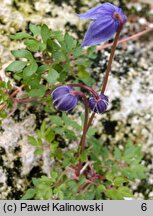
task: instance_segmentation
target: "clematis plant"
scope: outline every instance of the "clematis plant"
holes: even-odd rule
[[[91,125],[95,115],[101,115],[107,110],[109,99],[105,92],[110,71],[116,47],[119,41],[120,34],[127,18],[122,9],[109,3],[105,3],[97,6],[82,14],[78,15],[81,19],[91,20],[91,24],[85,35],[81,46],[73,37],[60,31],[54,31],[50,29],[45,25],[38,26],[30,23],[28,32],[18,32],[10,37],[11,40],[16,40],[24,42],[25,48],[11,51],[15,59],[6,69],[6,73],[11,74],[18,86],[18,80],[21,85],[18,89],[12,90],[11,84],[0,80],[0,85],[2,89],[0,92],[0,117],[5,115],[6,107],[12,108],[10,115],[14,113],[17,107],[21,104],[29,102],[36,102],[31,105],[36,114],[40,112],[41,108],[45,112],[44,119],[41,118],[41,126],[37,128],[35,136],[28,136],[28,142],[35,147],[35,154],[41,155],[46,149],[50,151],[48,161],[50,157],[54,164],[51,168],[51,174],[33,180],[32,190],[28,189],[23,199],[29,199],[33,198],[38,199],[99,199],[103,198],[118,199],[124,199],[125,196],[132,196],[130,190],[125,186],[132,180],[145,178],[145,168],[141,163],[142,155],[139,147],[127,142],[122,151],[116,146],[111,149],[100,144],[102,141],[94,136],[95,130]],[[97,93],[91,86],[95,81],[88,73],[84,72],[94,61],[96,54],[92,46],[96,45],[111,39],[115,34],[106,70],[101,87]],[[74,120],[64,113],[69,113],[74,112],[79,101],[83,102],[84,106],[83,128],[76,120]],[[68,148],[67,144],[77,139],[81,129],[82,131],[81,138],[77,148]],[[15,97],[19,91],[24,90],[26,96]],[[145,30],[141,35],[147,32],[152,30]],[[89,47],[84,52],[85,45]],[[84,74],[89,77],[84,80]],[[69,84],[69,80],[75,81]],[[129,152],[133,153],[129,158]],[[37,118],[42,115],[36,115]],[[52,103],[55,108],[52,108]]]
[[[119,8],[116,6],[109,3],[103,3],[105,4],[101,4],[95,7],[83,14],[79,15],[80,19],[88,19],[93,21],[85,35],[82,45],[82,47],[87,46],[96,45],[100,43],[108,40],[111,39],[115,32],[116,33],[118,30],[120,25],[126,24],[125,23],[127,18],[125,14],[123,12],[121,8]]]
[[[106,72],[102,86],[101,92],[100,94],[96,93],[93,89],[88,86],[79,84],[71,84],[62,86],[55,89],[52,94],[54,104],[59,111],[68,111],[73,110],[76,105],[77,105],[78,95],[84,98],[85,110],[85,114],[84,127],[82,137],[80,143],[80,152],[84,152],[83,151],[85,147],[85,142],[86,134],[89,128],[96,113],[100,114],[106,111],[108,104],[108,97],[104,94],[106,87],[110,70],[114,55],[116,46],[119,38],[120,33],[127,19],[126,15],[123,13],[122,9],[116,6],[109,3],[105,3],[97,6],[91,9],[85,13],[79,15],[80,19],[88,19],[93,21],[86,33],[81,46],[82,48],[85,46],[90,46],[100,44],[100,43],[110,39],[116,33],[111,52]],[[68,86],[76,86],[87,89],[92,95],[87,101],[86,95],[77,91],[73,90]],[[88,111],[89,107],[92,112],[91,116],[92,117],[88,118]],[[81,162],[79,163],[79,170],[82,167]],[[77,171],[77,172],[79,176],[79,171]],[[66,92],[69,91],[69,93]]]
[[[79,98],[82,98],[84,103],[85,109],[85,114],[83,130],[82,137],[79,145],[78,156],[82,153],[85,148],[86,144],[86,135],[89,128],[96,113],[101,114],[107,110],[108,102],[108,98],[105,94],[106,87],[110,70],[119,36],[124,24],[125,24],[127,18],[122,9],[112,4],[108,3],[104,3],[97,6],[91,9],[85,13],[78,15],[81,19],[88,19],[92,21],[92,22],[84,37],[81,47],[96,45],[100,43],[110,39],[116,33],[112,47],[109,59],[107,68],[100,93],[98,93],[93,89],[89,86],[78,83],[69,84],[65,84],[57,87],[53,90],[51,94],[53,101],[53,103],[57,110],[64,112],[71,112],[76,106],[78,102]],[[6,69],[6,71],[15,71],[19,74],[23,68],[23,72],[22,77],[26,85],[30,83],[30,87],[27,85],[27,89],[33,88],[33,86],[36,86],[41,82],[41,77],[34,74],[42,72],[49,71],[47,79],[52,84],[59,76],[58,72],[56,71],[56,67],[52,68],[46,65],[41,65],[38,69],[38,64],[34,60],[32,55],[29,51],[25,50],[19,51],[13,51],[14,57],[25,58],[29,60],[29,62],[23,62],[17,61],[9,65]],[[48,57],[46,58],[46,52],[50,51],[55,61],[67,61],[67,56],[65,60],[62,51],[56,51],[60,49],[59,43],[56,43],[57,39],[62,41],[63,39],[58,38],[59,36],[56,38],[56,34],[52,34],[46,25],[43,25],[41,28],[42,43],[38,42],[38,46],[37,50],[44,51],[42,58],[45,64],[48,64]],[[31,40],[31,35],[20,34],[16,36],[12,36],[13,39],[24,38],[28,38],[25,43],[30,51],[35,51],[37,41],[32,39]],[[73,48],[76,44],[69,36],[65,35],[64,40],[66,45],[61,48],[66,50],[65,51],[69,55]],[[48,92],[45,93],[45,88],[43,85],[39,84],[38,91],[31,90],[31,96],[37,96],[36,92],[41,93],[38,95],[43,95],[47,96]],[[35,36],[40,35],[40,29],[31,25],[30,29]],[[32,101],[32,99],[24,99],[18,100],[14,100],[15,104],[19,103],[23,103],[28,101]],[[88,91],[88,96],[82,91],[75,90],[75,87],[79,87]],[[82,166],[79,162],[79,168],[77,172],[79,176],[79,171]],[[92,111],[91,115],[89,118],[89,111]],[[3,108],[4,108],[6,104],[2,104]],[[10,97],[14,96],[14,92]],[[30,76],[35,75],[35,78]],[[31,45],[32,42],[35,45]],[[48,56],[50,56],[50,52]]]

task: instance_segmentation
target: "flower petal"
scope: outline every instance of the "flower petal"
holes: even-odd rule
[[[101,19],[99,19],[93,22],[90,26],[87,32],[86,33],[81,47],[95,45],[110,39],[117,30],[119,23],[117,22],[109,16],[108,16]]]
[[[77,104],[78,100],[78,96],[76,95],[71,94],[71,91],[75,90],[70,86],[64,85],[62,86],[60,86],[55,89],[54,90],[51,95],[52,95],[53,101],[54,106],[60,111],[70,111],[70,110],[72,111]]]
[[[60,100],[57,106],[56,104],[56,108],[60,111],[68,111],[73,109],[76,105],[78,101],[78,98],[75,96],[70,94],[67,96],[62,98],[61,101]]]
[[[69,86],[63,85],[64,86],[60,86],[53,90],[52,95],[53,99],[56,99],[64,95],[69,93],[70,90],[73,90],[73,88]]]
[[[106,111],[108,104],[108,97],[103,94],[101,94],[100,97],[101,99],[98,100],[94,97],[90,97],[89,100],[89,106],[92,111],[96,113],[104,113],[102,112]]]
[[[115,6],[109,3],[106,3],[98,5],[97,6],[89,10],[85,13],[77,15],[81,18],[79,19],[88,19],[95,20],[100,17],[106,16],[107,15],[111,15],[115,10]]]

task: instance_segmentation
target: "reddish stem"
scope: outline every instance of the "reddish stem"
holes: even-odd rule
[[[84,151],[85,147],[86,134],[88,121],[88,101],[85,94],[79,91],[71,91],[72,94],[79,95],[83,98],[85,107],[85,116],[83,129],[83,133],[79,144],[80,148],[78,156],[78,158],[83,151]],[[80,159],[79,162],[76,168],[76,175],[78,176],[80,175],[80,171],[82,168],[82,163]]]
[[[87,132],[89,128],[90,127],[94,117],[96,113],[94,112],[93,111],[89,119],[87,127]]]
[[[40,98],[35,97],[33,98],[28,98],[18,99],[14,99],[15,102],[19,104],[21,104],[35,101],[42,99]]]
[[[105,91],[108,80],[109,73],[111,69],[112,62],[114,57],[115,51],[119,37],[121,31],[123,26],[123,20],[122,16],[121,16],[118,14],[114,14],[114,17],[115,15],[118,20],[119,18],[120,24],[114,40],[110,55],[106,71],[104,79],[102,86],[101,93],[104,93]]]
[[[92,93],[95,97],[97,99],[99,99],[99,96],[97,92],[95,91],[90,87],[86,85],[82,84],[67,84],[65,85],[71,86],[83,88],[87,90]]]
[[[17,89],[10,95],[10,97],[14,97],[19,91],[24,88],[24,84],[23,84],[19,87],[19,89]],[[20,89],[20,90],[19,89]]]
[[[113,44],[110,55],[107,67],[106,72],[102,86],[101,93],[104,93],[105,91],[108,79],[109,73],[111,69],[112,62],[114,57],[115,51],[117,45],[118,39],[119,41],[119,36],[123,26],[123,20],[122,16],[118,15],[120,14],[115,13],[114,16],[115,19],[119,19],[120,22],[117,33],[116,34]],[[88,130],[90,126],[95,115],[95,113],[92,113],[90,117],[88,122],[87,129]]]
[[[16,89],[13,93],[9,95],[10,99],[11,99],[16,95],[17,95],[18,92],[23,88],[24,88],[24,87],[23,83],[19,88],[21,89],[19,90],[20,89]],[[7,106],[7,102],[6,102],[0,105],[0,111],[6,108]]]
[[[85,148],[85,143],[86,135],[88,120],[88,101],[84,93],[83,93],[79,91],[71,91],[72,94],[79,95],[83,98],[85,107],[85,117],[84,121],[83,132],[81,140],[79,144],[79,145],[81,148],[80,153],[82,153]]]

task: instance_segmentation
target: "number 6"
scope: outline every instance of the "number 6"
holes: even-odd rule
[[[146,211],[147,209],[147,204],[146,203],[142,203],[141,208],[142,211]]]

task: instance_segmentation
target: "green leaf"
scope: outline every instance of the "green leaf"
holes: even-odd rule
[[[79,185],[84,184],[86,181],[87,180],[85,176],[81,175],[79,177]]]
[[[32,32],[34,36],[40,35],[41,33],[41,27],[33,24],[31,23],[30,22],[29,28],[31,32]]]
[[[87,161],[88,157],[88,152],[85,151],[81,153],[80,158],[81,162],[83,163]]]
[[[145,179],[146,177],[147,168],[145,167],[143,166],[145,165],[140,164],[134,165],[134,163],[131,167],[131,171],[134,172],[135,176],[135,178],[141,179]]]
[[[133,195],[129,188],[122,186],[117,189],[119,190],[117,190],[120,195],[125,198],[126,197],[133,197]]]
[[[50,186],[51,182],[52,184],[52,179],[44,175],[40,177],[42,178],[40,179],[41,183],[45,183],[47,185],[45,186]]]
[[[91,154],[95,159],[92,160],[97,160],[97,155],[104,157],[103,158],[104,159],[105,159],[104,156],[105,156],[105,148],[103,147],[102,149],[102,144],[100,140],[95,138],[96,137],[90,136],[87,137],[87,138],[90,145],[91,145],[92,149],[93,150]]]
[[[103,147],[102,152],[102,156],[104,160],[108,157],[109,153],[109,149],[105,147]],[[101,144],[101,143],[100,142],[100,144]]]
[[[50,37],[51,35],[51,32],[47,26],[48,25],[43,24],[45,25],[42,25],[41,30],[41,35],[44,42],[45,44]]]
[[[55,155],[54,156],[56,159],[61,161],[63,154],[62,150],[58,148],[55,152]]]
[[[43,97],[45,93],[46,89],[47,88],[43,85],[39,85],[38,88],[30,90],[28,93],[29,96],[32,97]]]
[[[123,198],[122,194],[121,194],[115,189],[112,189],[108,190],[105,192],[108,197],[113,200],[123,200]]]
[[[52,84],[56,82],[57,82],[58,77],[59,79],[59,74],[55,69],[51,68],[48,73],[47,80],[50,84]]]
[[[67,186],[74,189],[75,190],[77,190],[78,186],[77,182],[76,182],[72,180],[71,180],[67,182]]]
[[[64,193],[62,191],[58,191],[58,193],[57,193],[59,197],[60,200],[64,200]]]
[[[97,57],[96,46],[91,46],[93,47],[89,47],[87,50],[87,54],[88,58],[93,59],[95,59]]]
[[[64,73],[65,71],[67,75],[69,71],[70,72],[72,70],[70,66],[69,62],[68,62],[63,65],[63,69],[62,74],[64,70]]]
[[[121,176],[119,176],[114,179],[114,184],[115,186],[119,186],[126,182],[127,182],[129,181],[125,178]]]
[[[80,65],[78,68],[78,76],[80,79],[84,78],[88,78],[90,76],[88,72],[86,71],[86,67],[84,65]]]
[[[41,125],[40,130],[42,135],[44,136],[45,130],[46,132],[47,126],[46,121],[44,120]]]
[[[28,39],[23,43],[26,45],[27,49],[31,50],[29,51],[35,52],[39,51],[40,43],[40,42],[34,39]]]
[[[31,52],[28,52],[30,51],[23,49],[19,49],[21,50],[14,50],[10,52],[16,57],[19,58],[25,58],[29,60],[33,60],[33,56],[32,56]]]
[[[74,128],[79,129],[77,130],[81,129],[81,126],[76,122],[70,118],[64,113],[62,114],[62,118],[66,126],[72,126]]]
[[[22,73],[21,72],[19,73],[14,74],[14,76],[13,76],[15,80],[20,81],[22,78]]]
[[[46,132],[45,133],[45,137],[47,141],[51,143],[54,139],[55,138],[55,134],[52,128],[48,128]]]
[[[66,129],[68,130],[65,130],[65,135],[67,139],[72,139],[72,140],[76,138],[76,136],[74,132],[70,130]]]
[[[54,54],[54,53],[59,51],[60,50],[61,52],[60,48],[61,50],[61,46],[59,45],[60,44],[55,41],[51,39],[48,39],[47,42],[47,47],[50,52]]]
[[[36,62],[34,61],[32,61],[23,71],[23,76],[26,77],[32,76],[35,72],[36,73],[38,66]]]
[[[87,136],[90,137],[94,135],[95,135],[95,134],[97,130],[96,128],[90,127],[87,133]]]
[[[50,186],[47,182],[43,182],[43,180],[41,179],[39,179],[39,182],[36,186],[36,192],[35,199],[37,199],[46,200],[51,199],[52,195],[52,191],[51,184]]]
[[[32,145],[36,147],[42,146],[41,145],[41,143],[35,138],[31,136],[28,137],[28,142]]]
[[[41,73],[45,71],[49,70],[48,65],[43,65],[39,66],[39,67],[37,71],[37,73]]]
[[[57,126],[56,128],[54,128],[55,133],[58,134],[63,135],[63,134],[65,131],[65,129],[61,127],[58,128]]]
[[[66,57],[62,50],[61,51],[61,47],[59,43],[50,39],[47,40],[47,45],[48,51],[52,53],[54,60],[60,62],[58,61],[62,61],[66,59]]]
[[[82,49],[79,47],[77,47],[74,51],[73,53],[74,57],[78,58],[78,57],[82,55]]]
[[[121,152],[121,150],[119,148],[115,147],[114,156],[116,160],[120,160],[122,155]]]
[[[40,179],[38,178],[34,178],[33,176],[32,181],[33,185],[37,187],[39,185],[40,181]]]
[[[60,31],[51,31],[51,38],[54,39],[55,39],[60,42],[64,40],[63,35],[64,34]]]
[[[99,185],[97,188],[98,191],[102,192],[106,191],[106,187],[103,185]]]
[[[62,119],[58,116],[57,115],[55,116],[51,115],[53,116],[50,116],[50,117],[52,124],[54,124],[58,126],[62,126],[63,124]]]
[[[28,85],[32,88],[30,89],[35,89],[39,86],[40,82],[40,78],[38,77],[32,77],[33,79],[28,80]]]
[[[47,47],[45,43],[39,43],[39,49],[40,51],[44,51],[46,48]]]
[[[42,155],[43,151],[43,149],[41,148],[37,148],[34,152],[35,155]]]
[[[114,177],[113,173],[107,173],[106,175],[106,179],[110,181],[111,182],[113,182]]]
[[[81,81],[85,84],[91,86],[95,83],[95,80],[94,79],[90,77],[85,77],[87,78],[81,78]]]
[[[76,48],[76,43],[77,43],[75,39],[73,39],[73,37],[67,34],[66,34],[64,38],[67,50],[69,53],[75,46]]]
[[[61,62],[59,61],[63,61],[67,58],[66,57],[63,52],[59,50],[60,51],[57,51],[53,53],[53,57],[55,60],[56,61]]]
[[[53,170],[51,170],[50,174],[52,179],[56,180],[59,175],[58,173]]]
[[[138,164],[136,165],[132,165],[129,167],[123,169],[122,172],[123,175],[128,177],[128,178],[132,180],[133,179],[145,179],[146,177],[146,171],[147,171],[146,167],[142,166],[144,165]]]
[[[20,71],[26,66],[27,62],[17,61],[12,62],[11,64],[9,64],[5,70],[5,71],[18,72]]]
[[[31,188],[32,189],[28,189],[25,194],[21,199],[22,200],[26,200],[31,199],[35,196],[36,192],[36,190]]]
[[[130,142],[128,142],[128,144],[126,146],[123,157],[124,157],[124,160],[129,164],[134,163],[138,163],[140,162],[142,157],[142,153],[140,148],[139,146],[135,146]]]
[[[95,190],[96,194],[94,195],[96,195],[95,199],[97,200],[101,200],[102,198],[102,193],[106,191],[106,189],[104,185],[98,185],[100,186],[96,186],[94,190]]]
[[[31,35],[27,34],[29,33],[24,32],[20,32],[13,35],[10,35],[9,38],[11,39],[18,40],[27,38],[31,38]]]

